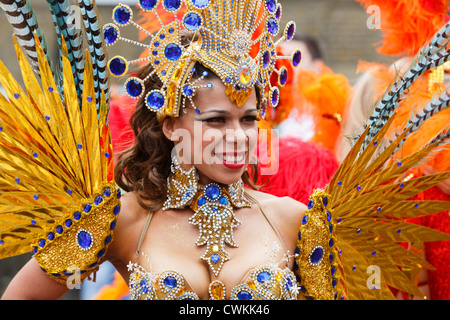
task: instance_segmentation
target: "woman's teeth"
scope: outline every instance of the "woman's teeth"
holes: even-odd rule
[[[235,155],[237,156],[231,155],[225,155],[215,154],[217,157],[225,161],[226,162],[235,163],[239,163],[243,161],[245,156],[245,154]]]

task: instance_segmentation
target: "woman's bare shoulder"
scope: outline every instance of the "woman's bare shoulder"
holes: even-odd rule
[[[265,210],[266,208],[268,213],[273,219],[283,221],[283,224],[289,224],[300,225],[300,222],[307,208],[304,204],[296,200],[286,196],[284,197],[280,197],[270,194],[254,190],[246,189],[246,192],[260,203]]]
[[[138,201],[137,195],[132,192],[122,194],[121,201],[121,209],[117,221],[113,236],[113,240],[108,250],[108,254],[109,258],[122,260],[136,249],[139,240],[140,232],[144,225],[144,222],[148,214],[148,211],[141,207]]]

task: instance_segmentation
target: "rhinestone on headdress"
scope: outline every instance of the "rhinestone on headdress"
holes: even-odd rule
[[[132,77],[125,82],[126,93],[132,98],[141,98],[146,91],[144,82],[155,73],[163,84],[161,88],[147,92],[145,102],[150,111],[156,111],[160,120],[167,116],[177,117],[181,109],[186,106],[186,99],[190,100],[190,105],[195,109],[192,99],[199,87],[212,87],[201,83],[204,77],[192,80],[193,68],[197,62],[213,71],[223,82],[226,93],[239,107],[245,102],[255,87],[261,94],[260,117],[264,117],[266,104],[276,107],[279,101],[280,90],[271,79],[274,74],[278,75],[277,79],[280,86],[287,84],[287,69],[283,66],[279,71],[276,66],[276,61],[280,59],[289,59],[294,67],[299,65],[302,53],[298,49],[290,56],[278,56],[276,46],[282,41],[291,40],[295,33],[295,23],[291,21],[287,24],[281,37],[275,41],[274,37],[280,32],[281,5],[275,0],[139,0],[138,7],[145,12],[152,12],[161,25],[160,30],[153,34],[143,28],[133,20],[133,11],[128,5],[118,4],[113,11],[113,23],[106,24],[103,29],[106,45],[114,45],[120,40],[144,47],[148,52],[148,57],[129,61],[122,57],[116,56],[109,61],[108,68],[113,76],[120,77],[127,73],[129,65],[148,60],[154,70],[143,79]],[[147,44],[121,37],[118,26],[122,26],[132,25],[142,32],[146,33],[151,39]],[[197,36],[186,48],[181,44],[180,33],[183,29]],[[170,23],[164,24],[160,16],[161,10],[171,13],[175,16]],[[184,12],[182,18],[178,21],[177,14],[180,10]]]

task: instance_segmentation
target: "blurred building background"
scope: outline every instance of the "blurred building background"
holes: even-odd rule
[[[294,20],[297,24],[297,32],[305,33],[314,37],[319,41],[324,53],[324,62],[336,72],[344,74],[353,84],[358,76],[355,72],[359,60],[373,61],[390,63],[394,61],[396,57],[388,57],[378,54],[373,44],[381,40],[381,30],[367,28],[367,21],[369,16],[361,6],[353,0],[279,0],[283,6],[281,28],[289,21]],[[10,26],[4,14],[0,12],[0,58],[14,75],[16,79],[21,79],[20,72],[12,42]],[[45,35],[49,49],[55,60],[57,55],[56,36],[46,0],[30,0],[36,14],[40,29]],[[18,257],[0,260],[0,297],[14,274],[30,259],[30,255],[26,254]],[[97,0],[102,25],[111,22],[112,10],[118,2],[125,3],[133,7],[137,4],[137,0]],[[139,56],[141,48],[130,45],[122,45],[110,48],[110,57],[119,54],[129,57]],[[137,39],[137,33],[134,27],[121,28],[121,35],[128,38]],[[79,290],[72,290],[63,298],[70,299],[79,298]]]

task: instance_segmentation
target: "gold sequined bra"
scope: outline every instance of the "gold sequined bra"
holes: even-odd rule
[[[256,267],[247,272],[240,284],[232,288],[230,296],[232,300],[296,300],[298,295],[298,289],[295,275],[287,266],[282,269],[275,263],[270,263]],[[140,264],[131,262],[128,266],[131,273],[129,282],[130,294],[132,300],[199,300],[198,295],[189,288],[191,287],[182,274],[176,271],[170,270],[159,273],[153,273],[146,271]],[[219,280],[214,280],[209,285],[209,295],[211,300],[223,300],[226,296],[226,289],[224,284]],[[151,212],[148,217],[138,245],[137,254],[139,254],[141,245],[153,214]],[[261,211],[268,221],[280,239],[284,247],[284,244],[277,230],[260,207]]]

